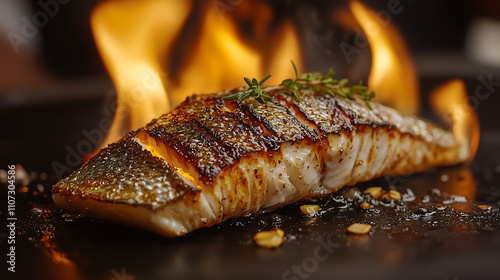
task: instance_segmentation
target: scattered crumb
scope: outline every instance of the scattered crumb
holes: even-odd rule
[[[372,227],[372,225],[367,224],[355,223],[351,225],[346,229],[347,231],[348,232],[354,234],[360,234],[360,235],[369,233],[371,231]]]
[[[390,190],[389,193],[390,198],[393,200],[401,200],[401,195],[398,191],[394,190]]]
[[[320,208],[319,205],[303,205],[299,207],[301,208],[300,209],[303,214],[311,216],[315,214],[319,211]]]
[[[380,187],[370,187],[364,191],[364,193],[369,194],[375,199],[379,199],[382,194],[382,188]]]
[[[487,210],[491,209],[491,206],[489,205],[479,205],[476,207],[483,210]]]
[[[269,231],[263,231],[259,232],[253,236],[253,239],[256,244],[260,247],[265,248],[276,248],[284,244],[284,231],[278,228],[275,228]]]
[[[454,195],[449,195],[451,196],[447,199],[443,200],[443,204],[459,203],[463,203],[467,202],[467,200],[464,196]]]
[[[369,204],[370,203],[365,202],[362,202],[360,205],[360,207],[364,209],[369,209],[373,207]]]
[[[408,202],[413,201],[417,198],[416,197],[412,190],[408,188],[407,190],[406,188],[406,192],[402,195],[402,199],[404,202]]]

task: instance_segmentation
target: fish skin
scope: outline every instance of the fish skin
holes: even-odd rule
[[[57,205],[68,210],[144,228],[169,237],[180,236],[199,228],[211,226],[231,218],[275,209],[301,200],[328,195],[344,186],[351,185],[386,174],[403,174],[421,171],[430,167],[458,164],[468,157],[468,149],[457,142],[452,133],[414,116],[403,116],[393,109],[373,102],[370,109],[363,100],[334,97],[307,90],[301,92],[302,102],[295,102],[289,93],[278,89],[267,94],[274,100],[263,105],[250,98],[241,102],[225,101],[224,97],[243,89],[239,88],[210,95],[193,95],[174,110],[154,120],[144,127],[128,134],[124,138],[102,150],[79,169],[53,186],[53,199]]]
[[[176,200],[190,192],[199,192],[200,190],[191,186],[179,177],[173,168],[164,161],[144,151],[142,146],[134,140],[130,133],[119,141],[102,150],[76,171],[53,187],[52,192],[109,202],[130,204],[153,209]]]

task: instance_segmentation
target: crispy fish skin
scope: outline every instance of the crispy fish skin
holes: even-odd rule
[[[327,195],[345,186],[368,180],[384,174],[402,174],[420,171],[433,166],[451,165],[464,161],[468,155],[468,147],[459,144],[450,132],[416,117],[400,115],[396,110],[371,102],[371,110],[363,100],[333,97],[306,90],[301,92],[302,102],[295,102],[289,93],[279,90],[268,93],[274,100],[263,105],[250,98],[242,102],[224,101],[224,97],[242,88],[209,95],[193,95],[177,108],[102,150],[79,169],[53,186],[53,199],[57,205],[68,210],[143,228],[169,237],[180,236],[199,228],[210,226],[231,218],[274,209],[300,200]]]

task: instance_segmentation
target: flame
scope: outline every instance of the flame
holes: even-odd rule
[[[194,48],[189,56],[189,60],[180,72],[178,80],[168,79],[168,91],[176,94],[169,94],[170,102],[175,105],[183,101],[186,97],[194,93],[204,93],[217,92],[224,89],[231,89],[243,85],[243,77],[254,77],[259,79],[269,74],[273,75],[266,84],[280,83],[285,78],[293,76],[293,71],[288,60],[293,59],[300,69],[301,62],[298,38],[291,22],[285,21],[275,33],[275,41],[261,46],[257,43],[246,42],[238,30],[236,22],[230,18],[221,18],[216,9],[207,9],[205,12],[199,37]],[[256,33],[262,36],[262,26],[258,19],[254,18]],[[266,6],[260,6],[267,12]]]
[[[365,34],[370,45],[372,57],[372,64],[368,81],[368,85],[376,94],[375,101],[388,105],[397,109],[402,113],[413,114],[417,114],[419,107],[419,88],[417,74],[409,53],[400,33],[392,24],[385,22],[378,14],[359,2],[355,0],[349,3],[351,12]]]
[[[463,148],[469,163],[474,157],[478,148],[480,136],[480,131],[479,120],[477,115],[473,108],[469,105],[466,87],[462,80],[456,79],[457,80],[452,80],[440,86],[433,91],[430,96],[431,104],[436,112],[450,125],[451,125],[454,136]]]
[[[96,43],[104,63],[115,85],[117,93],[117,107],[113,122],[103,145],[117,140],[127,132],[138,128],[167,111],[169,107],[169,102],[167,98],[160,63],[162,54],[170,50],[191,9],[191,1],[136,1],[129,0],[125,1],[107,1],[99,4],[91,14],[91,26]]]
[[[180,40],[181,33],[187,24],[187,20],[193,10],[192,1],[156,0],[134,1],[130,0],[116,1],[109,0],[98,5],[92,13],[91,24],[96,43],[105,65],[117,89],[117,110],[111,127],[100,148],[119,139],[127,132],[139,128],[154,118],[167,112],[193,93],[208,93],[237,87],[244,84],[243,77],[262,78],[269,74],[273,75],[267,84],[278,83],[284,79],[295,75],[289,61],[293,59],[300,71],[302,64],[298,36],[292,23],[285,19],[270,28],[273,15],[270,6],[266,3],[258,2],[249,9],[247,1],[234,6],[231,13],[222,13],[211,5],[199,5],[203,10],[201,23],[182,35],[196,34],[196,39]],[[243,18],[253,26],[251,39],[240,34],[236,17]],[[177,64],[181,64],[181,69],[170,69]],[[166,69],[173,70],[172,74],[164,75]]]
[[[419,91],[417,75],[409,53],[402,37],[394,26],[384,20],[376,13],[356,0],[352,0],[349,4],[352,14],[365,34],[370,45],[372,56],[372,63],[368,83],[369,88],[376,92],[375,100],[393,107],[404,113],[416,114],[419,108]],[[464,160],[471,161],[476,152],[479,144],[479,123],[477,115],[467,102],[467,93],[464,83],[459,80],[453,80],[434,90],[431,96],[431,102],[436,111],[441,114],[452,128],[455,137],[463,150]],[[341,19],[345,26],[353,26],[348,17]]]

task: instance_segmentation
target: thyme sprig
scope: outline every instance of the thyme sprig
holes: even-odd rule
[[[375,96],[375,92],[368,92],[368,88],[360,80],[359,84],[348,87],[345,87],[349,81],[348,79],[342,79],[338,81],[332,77],[336,74],[331,68],[325,76],[318,72],[304,73],[299,75],[295,63],[291,61],[295,74],[295,79],[291,79],[291,78],[283,80],[280,86],[266,88],[263,84],[272,75],[269,75],[258,82],[254,77],[251,81],[248,77],[243,78],[249,87],[242,92],[231,95],[224,98],[226,100],[233,100],[237,99],[240,102],[252,96],[259,102],[262,104],[273,99],[266,94],[267,91],[285,88],[290,90],[293,94],[294,99],[298,102],[300,102],[300,89],[308,89],[333,96],[337,95],[346,98],[353,99],[356,94],[360,95],[361,99],[365,101],[368,107],[371,108],[369,101]]]
[[[264,93],[263,89],[267,88],[262,84],[266,81],[271,77],[271,73],[259,81],[254,78],[252,80],[248,77],[244,77],[245,82],[248,84],[249,88],[243,91],[226,97],[225,100],[232,100],[236,99],[240,102],[246,99],[252,95],[259,103],[263,104],[267,101],[271,101],[273,99]]]

